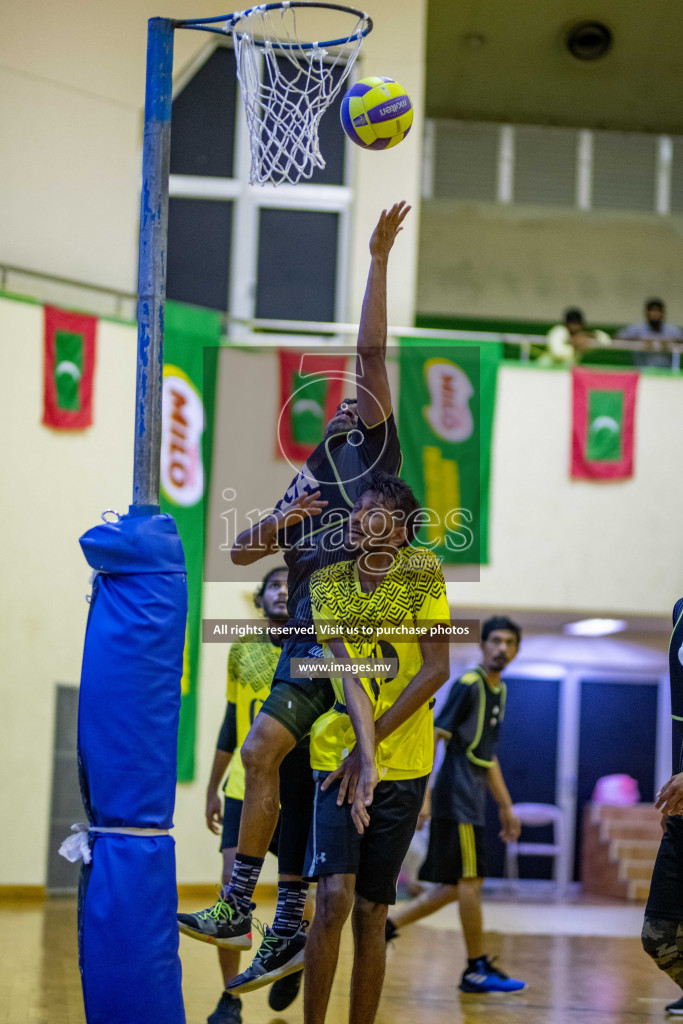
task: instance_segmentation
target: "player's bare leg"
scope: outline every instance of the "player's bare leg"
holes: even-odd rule
[[[392,910],[390,916],[392,924],[398,929],[430,915],[449,903],[456,901],[458,897],[458,885],[439,884],[428,888],[413,900],[407,901],[405,905],[396,910]]]
[[[323,1024],[325,1017],[338,960],[340,940],[343,927],[351,911],[354,899],[355,875],[340,875],[322,876],[318,882],[315,916],[310,931],[306,948],[304,980],[304,1024]]]
[[[459,910],[465,942],[469,959],[473,960],[484,956],[483,941],[483,919],[481,903],[481,890],[483,879],[479,878],[462,878],[459,884]]]
[[[384,904],[372,903],[356,895],[352,918],[354,941],[354,957],[352,974],[349,1019],[352,1024],[373,1024],[377,1011],[383,984],[386,959],[385,929],[388,907]]]
[[[295,739],[283,725],[267,714],[258,714],[241,750],[241,755],[245,770],[245,792],[239,832],[238,850],[241,855],[264,859],[277,825],[279,811],[279,768],[284,758],[295,746]]]

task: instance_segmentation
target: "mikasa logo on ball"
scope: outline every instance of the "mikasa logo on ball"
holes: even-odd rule
[[[201,454],[201,439],[205,423],[204,410],[201,397],[185,373],[178,367],[167,365],[164,369],[162,403],[161,486],[169,500],[180,506],[190,506],[196,504],[202,497],[204,490],[204,473]]]

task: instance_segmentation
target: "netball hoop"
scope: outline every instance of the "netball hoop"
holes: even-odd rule
[[[339,4],[302,0],[285,0],[218,17],[184,20],[153,18],[148,22],[147,65],[141,203],[138,293],[138,345],[132,510],[149,514],[159,507],[164,302],[165,298],[174,30],[179,29],[206,31],[233,38],[239,80],[250,137],[252,183],[295,183],[325,166],[318,139],[319,122],[347,79],[365,36],[372,30],[372,20],[359,10]]]
[[[355,61],[363,39],[372,30],[372,21],[364,12],[343,5],[303,0],[265,4],[223,18],[179,23],[179,27],[204,29],[232,35],[236,57],[237,73],[250,136],[251,162],[250,182],[262,184],[294,183],[312,176],[316,168],[324,168],[325,161],[320,151],[318,132],[320,120],[339,92]],[[222,20],[223,28],[213,27]]]

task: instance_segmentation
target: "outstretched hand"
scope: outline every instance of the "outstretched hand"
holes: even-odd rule
[[[282,505],[276,514],[280,520],[280,528],[293,525],[297,522],[320,514],[327,505],[328,501],[320,499],[321,491],[317,490],[313,492],[305,492],[291,502]]]
[[[371,237],[370,244],[370,252],[372,257],[387,258],[398,233],[402,230],[402,224],[411,208],[404,200],[393,205],[389,211],[383,211]]]

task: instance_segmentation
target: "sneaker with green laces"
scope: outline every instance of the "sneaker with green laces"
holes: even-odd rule
[[[279,936],[267,926],[263,927],[261,944],[250,967],[227,984],[226,989],[231,993],[245,993],[272,983],[293,973],[303,971],[306,937],[305,928],[309,922],[304,922],[301,929],[291,937]]]
[[[223,889],[216,903],[211,908],[191,914],[178,914],[177,919],[180,932],[198,940],[219,946],[240,949],[250,949],[252,944],[251,930],[252,926],[251,912],[256,905],[251,903],[249,913],[245,914],[239,909],[235,900],[226,889]]]

